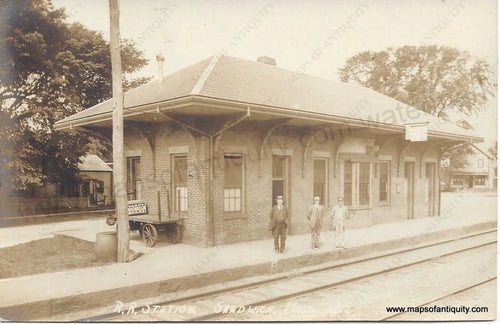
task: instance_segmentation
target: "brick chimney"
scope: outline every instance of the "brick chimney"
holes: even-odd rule
[[[156,58],[158,65],[158,79],[160,82],[163,81],[164,77],[164,63],[165,59],[164,57],[160,52],[156,57]]]
[[[276,66],[276,60],[273,58],[266,56],[262,56],[257,58],[257,62],[258,62],[274,66]]]

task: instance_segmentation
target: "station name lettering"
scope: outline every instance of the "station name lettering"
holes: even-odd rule
[[[273,306],[255,306],[235,305],[227,304],[223,302],[218,302],[214,310],[215,313],[228,314],[239,314],[247,312],[253,314],[268,314],[273,312]]]
[[[197,314],[196,305],[158,305],[147,303],[143,305],[139,306],[136,302],[132,302],[126,305],[121,301],[115,301],[115,307],[114,312],[118,314],[125,315],[150,314],[168,314],[172,313],[187,314]]]

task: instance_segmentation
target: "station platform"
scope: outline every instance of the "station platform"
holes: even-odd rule
[[[312,250],[310,234],[287,236],[285,254],[275,254],[272,238],[258,241],[244,242],[207,248],[183,244],[170,244],[163,242],[152,248],[146,247],[137,234],[131,236],[131,249],[145,254],[130,263],[116,263],[104,266],[5,279],[0,279],[0,317],[6,320],[29,320],[44,319],[70,312],[78,312],[93,308],[112,308],[117,300],[127,303],[168,293],[175,293],[257,276],[271,275],[291,271],[303,267],[356,258],[369,257],[375,253],[405,247],[411,248],[429,241],[434,241],[497,228],[496,197],[487,200],[489,205],[482,204],[480,211],[472,215],[461,201],[450,201],[448,210],[444,204],[441,216],[381,224],[365,228],[346,230],[346,249],[335,248],[333,232],[323,231],[320,238],[320,249]],[[65,234],[95,242],[95,233],[110,230],[101,219],[28,226],[24,227],[26,234],[32,233],[37,239],[56,234]],[[1,228],[0,233],[4,246],[21,243],[23,237],[14,237],[13,228]]]

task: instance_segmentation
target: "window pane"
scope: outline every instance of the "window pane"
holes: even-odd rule
[[[187,174],[187,156],[174,156],[173,161],[173,167],[174,195],[174,207],[176,211],[182,211],[184,212],[188,210],[188,205]]]
[[[322,202],[326,201],[325,194],[325,184],[320,183],[318,184],[314,184],[314,196],[318,196],[320,197]]]
[[[325,183],[326,169],[326,160],[319,159],[315,159],[314,162],[314,183]]]
[[[242,188],[242,156],[224,156],[225,167],[224,171],[225,181],[225,188]]]
[[[224,212],[237,212],[242,210],[241,202],[241,198],[243,187],[243,156],[225,156],[224,159],[225,166],[224,173],[225,180],[224,199]]]
[[[128,200],[140,199],[140,157],[127,157],[126,161],[127,175],[127,192]]]
[[[274,177],[281,178],[284,176],[284,171],[283,173],[284,167],[284,157],[273,156],[272,176]]]
[[[352,206],[352,162],[346,160],[345,162],[344,160],[344,204],[348,206]]]
[[[174,157],[174,182],[176,186],[183,187],[187,187],[187,157]]]
[[[276,204],[276,198],[279,194],[280,195],[284,196],[284,181],[282,180],[273,180],[272,183],[272,203],[273,205]]]
[[[363,163],[359,163],[359,204],[362,205],[368,205],[370,200],[369,186],[370,176],[370,163],[362,162]]]
[[[174,196],[175,202],[175,210],[178,211],[187,211],[187,202],[188,204],[187,195],[187,187],[177,186],[175,187],[174,188],[175,192],[174,190],[175,198]]]
[[[326,168],[327,164],[327,160],[323,159],[314,159],[314,172],[313,179],[314,177],[313,192],[314,196],[320,196],[322,203],[326,203],[327,199],[326,198],[326,193],[327,173]]]
[[[237,188],[238,189],[224,189],[224,211],[227,212],[232,212],[241,211],[241,189]]]
[[[136,180],[140,179],[140,159],[136,158],[133,161],[133,168],[134,176]]]
[[[380,182],[379,187],[379,200],[382,202],[387,202],[388,200],[389,178],[389,163],[387,162],[381,162],[379,165]]]

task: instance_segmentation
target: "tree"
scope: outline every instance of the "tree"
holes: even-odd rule
[[[467,51],[461,51],[454,48],[433,46],[405,46],[397,48],[388,48],[381,52],[364,51],[348,59],[345,65],[338,71],[342,82],[353,82],[372,89],[445,120],[453,122],[466,129],[473,129],[467,121],[467,117],[484,110],[489,97],[495,96],[494,72],[485,60],[472,57]],[[451,166],[459,168],[467,165],[467,156],[472,150],[467,147],[461,147],[444,154],[443,159],[450,158]]]
[[[109,45],[104,39],[102,34],[88,29],[77,23],[72,24],[66,23],[64,9],[55,9],[49,0],[7,0],[0,8],[0,101],[0,115],[1,123],[0,136],[3,140],[0,144],[0,175],[3,184],[11,181],[13,190],[25,190],[48,181],[57,181],[63,176],[75,177],[80,156],[85,154],[89,140],[88,136],[72,131],[61,134],[53,131],[53,124],[58,120],[101,102],[111,97],[111,63]],[[126,86],[138,86],[151,78],[127,79],[135,72],[145,66],[147,62],[142,52],[136,49],[133,40],[122,40],[123,69],[124,73],[123,82]]]
[[[345,65],[339,70],[340,78],[343,82],[354,82],[373,89],[440,118],[449,119],[452,112],[458,112],[468,116],[484,109],[489,95],[494,96],[494,85],[491,79],[489,66],[486,61],[472,57],[467,51],[460,51],[451,47],[425,46],[405,46],[397,48],[388,48],[384,51],[378,52],[364,51],[348,59]]]

